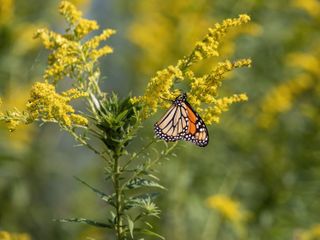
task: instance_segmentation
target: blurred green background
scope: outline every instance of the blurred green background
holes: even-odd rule
[[[208,27],[219,21],[245,13],[251,15],[252,23],[240,29],[234,29],[224,40],[221,47],[222,56],[213,61],[251,57],[253,61],[253,68],[237,70],[224,82],[221,95],[245,91],[249,97],[249,102],[232,106],[230,111],[224,114],[220,124],[209,127],[211,141],[207,148],[200,148],[188,143],[180,142],[176,153],[177,157],[163,163],[159,175],[168,191],[162,192],[158,202],[162,211],[161,220],[156,222],[157,231],[169,239],[179,240],[194,239],[269,239],[320,239],[320,183],[320,49],[319,44],[320,30],[320,2],[316,0],[174,0],[72,0],[88,18],[96,19],[102,28],[109,27],[117,29],[117,35],[109,41],[115,52],[101,61],[102,75],[106,76],[103,89],[109,92],[114,91],[125,97],[130,91],[135,95],[142,94],[149,79],[160,69],[175,62],[191,51],[196,40],[205,34]],[[39,127],[35,125],[21,128],[11,134],[3,125],[0,130],[0,230],[28,233],[34,240],[82,240],[92,237],[98,240],[112,239],[106,232],[83,225],[63,224],[51,221],[56,218],[73,217],[85,217],[95,219],[103,219],[102,203],[87,189],[74,180],[73,176],[77,176],[103,189],[103,164],[85,149],[75,147],[73,139],[53,125]],[[0,95],[4,102],[2,109],[16,107],[23,109],[32,82],[40,79],[45,66],[47,53],[32,36],[37,27],[47,25],[57,31],[62,31],[65,25],[57,12],[58,0],[0,0]],[[153,123],[159,118],[160,114],[145,122],[140,137],[153,138]]]

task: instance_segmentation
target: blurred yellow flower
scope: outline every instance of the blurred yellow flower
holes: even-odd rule
[[[312,16],[315,17],[319,18],[320,12],[320,4],[318,0],[292,0],[293,6],[300,8],[304,10]]]
[[[132,7],[133,20],[128,33],[128,37],[140,50],[135,61],[135,70],[141,72],[149,77],[152,74],[165,66],[176,62],[179,57],[192,50],[192,44],[198,41],[204,34],[204,30],[209,28],[215,20],[212,16],[216,16],[220,13],[213,14],[216,1],[211,1],[209,5],[206,1],[190,0],[140,0]],[[219,49],[219,53],[226,58],[230,56],[234,51],[235,47],[235,43],[234,39],[240,34],[244,33],[252,35],[258,35],[261,31],[261,27],[254,23],[250,23],[243,27],[234,29],[231,33],[227,35]],[[197,66],[197,70],[201,72],[207,71],[207,67],[216,63],[216,59],[212,58],[205,65]],[[143,80],[143,77],[138,78]]]
[[[35,49],[40,45],[38,41],[34,41],[33,37],[34,33],[38,27],[34,24],[25,23],[23,24],[18,24],[14,30],[14,46],[12,50],[14,55],[21,55],[19,56],[26,54]]]
[[[247,219],[247,215],[242,209],[240,203],[236,201],[225,195],[220,194],[216,194],[216,195],[211,196],[206,200],[207,204],[208,207],[213,209],[217,211],[220,215],[234,223],[238,223],[243,221]]]
[[[0,231],[0,240],[31,240],[31,237],[27,234],[23,233],[21,234],[15,233],[11,233],[4,231]]]
[[[10,20],[13,14],[14,6],[14,0],[0,0],[0,25],[5,24]]]
[[[297,233],[296,238],[298,240],[316,240],[320,239],[320,224],[317,224],[306,230],[301,231]]]
[[[320,61],[318,57],[313,54],[306,53],[302,53],[296,52],[297,53],[292,53],[288,55],[286,60],[288,65],[297,68],[301,68],[301,69],[316,75],[319,75],[320,73]]]
[[[263,100],[261,106],[262,110],[258,118],[258,123],[261,127],[265,128],[269,128],[274,124],[276,115],[283,112],[290,110],[295,100],[300,94],[313,87],[314,82],[311,76],[307,74],[301,74],[295,78],[277,86],[269,92]]]

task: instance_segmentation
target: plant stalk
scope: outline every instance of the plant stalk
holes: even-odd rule
[[[115,228],[116,232],[117,240],[123,240],[123,230],[122,225],[123,227],[122,220],[122,192],[120,186],[120,173],[121,175],[119,163],[119,158],[120,157],[116,156],[114,158],[114,167],[113,169],[114,173],[113,182],[115,193],[116,202],[115,203],[116,213],[116,217]]]

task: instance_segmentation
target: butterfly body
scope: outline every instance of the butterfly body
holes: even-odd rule
[[[172,101],[172,105],[166,113],[155,125],[155,132],[156,136],[164,140],[169,142],[173,142],[179,140],[183,140],[190,141],[195,144],[201,147],[206,147],[209,141],[209,137],[207,128],[205,124],[197,112],[193,110],[193,109],[187,100],[187,95],[184,93]]]

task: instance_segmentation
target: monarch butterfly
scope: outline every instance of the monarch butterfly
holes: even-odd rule
[[[190,104],[187,101],[187,96],[185,92],[172,101],[172,105],[166,113],[159,121],[155,123],[154,128],[156,136],[166,141],[172,141],[183,140],[190,141],[198,146],[203,147],[207,146],[209,141],[209,137],[207,128],[204,122],[196,111],[194,111]]]

